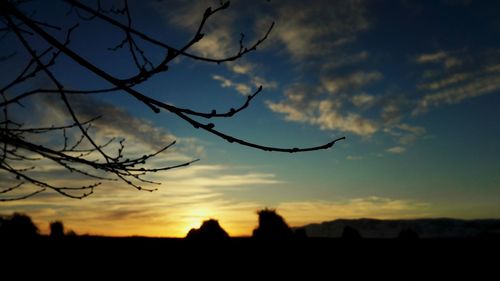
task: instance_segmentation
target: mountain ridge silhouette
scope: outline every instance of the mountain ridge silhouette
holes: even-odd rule
[[[449,218],[431,218],[409,219],[383,219],[361,218],[359,219],[339,219],[317,223],[309,224],[299,227],[305,229],[308,237],[319,237],[336,238],[341,237],[345,227],[351,227],[359,231],[363,238],[397,238],[401,231],[410,230],[414,231],[421,238],[466,238],[477,237],[483,235],[496,235],[500,236],[500,219],[470,219],[472,220]]]

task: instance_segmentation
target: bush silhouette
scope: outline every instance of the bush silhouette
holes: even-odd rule
[[[220,226],[218,221],[214,219],[210,219],[205,221],[204,221],[199,229],[192,229],[187,233],[186,239],[191,240],[216,241],[224,240],[229,238],[228,233]]]
[[[362,238],[362,237],[358,230],[350,226],[345,226],[341,237],[342,239],[353,240],[357,240]]]
[[[64,237],[65,236],[64,231],[64,226],[62,222],[60,221],[54,221],[50,223],[50,237],[55,239],[59,239]]]
[[[17,239],[32,239],[38,237],[38,227],[34,224],[29,216],[19,213],[15,213],[11,216],[2,218],[0,224],[0,238]]]
[[[282,217],[276,213],[276,211],[272,209],[264,209],[257,212],[259,219],[259,225],[253,232],[253,237],[257,239],[266,240],[285,240],[289,239],[293,237],[293,232]]]

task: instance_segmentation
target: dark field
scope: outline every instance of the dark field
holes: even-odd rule
[[[129,280],[172,280],[200,278],[204,280],[284,280],[289,278],[308,280],[496,280],[499,261],[500,239],[420,239],[413,241],[406,241],[395,239],[362,239],[357,241],[329,238],[324,239],[310,238],[298,241],[257,241],[251,238],[231,238],[225,241],[189,241],[184,239],[131,237],[123,238],[82,236],[55,240],[43,236],[35,241],[2,243],[4,247],[1,256],[3,268],[16,273],[15,277],[1,280],[30,280],[33,272],[44,278],[48,278],[77,275],[84,280],[116,280],[123,277]]]

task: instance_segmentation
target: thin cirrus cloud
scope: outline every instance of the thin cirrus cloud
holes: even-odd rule
[[[273,38],[270,39],[267,46],[275,45],[276,43],[284,45],[287,52],[296,60],[302,60],[307,58],[323,56],[332,52],[332,48],[339,47],[350,43],[354,41],[357,34],[368,29],[371,25],[365,15],[366,11],[364,1],[357,0],[351,1],[330,1],[325,0],[318,1],[313,5],[305,5],[300,1],[281,1],[276,3],[273,7],[274,9],[268,12],[270,17],[276,19],[277,23]],[[260,30],[269,19],[264,16],[257,24]]]
[[[376,71],[366,72],[362,71],[358,71],[344,76],[331,77],[325,76],[321,78],[322,85],[327,92],[331,94],[335,94],[347,90],[358,89],[376,81],[380,80],[384,77],[380,72]]]
[[[463,84],[443,89],[435,92],[429,93],[424,96],[418,101],[417,106],[413,111],[413,115],[418,115],[427,111],[431,108],[439,107],[444,104],[455,104],[467,99],[479,96],[497,92],[500,90],[500,75],[489,75],[489,76],[469,80]]]
[[[463,61],[447,52],[441,50],[433,53],[428,53],[417,56],[416,61],[419,64],[441,64],[445,67],[443,68],[449,69],[462,65]]]
[[[437,108],[445,105],[456,104],[471,98],[498,92],[500,89],[500,69],[498,66],[499,57],[498,52],[479,52],[475,55],[469,54],[461,54],[465,57],[469,56],[468,61],[464,61],[456,69],[449,69],[445,62],[437,72],[434,68],[427,69],[425,73],[432,71],[437,74],[434,75],[424,83],[417,84],[417,89],[424,92],[423,96],[415,102],[416,105],[412,112],[413,117],[426,112],[433,108]],[[444,61],[448,56],[446,52],[441,51],[432,55],[423,55],[419,56],[420,59],[425,58],[424,62],[435,62]],[[421,63],[418,59],[416,63]]]
[[[220,82],[220,86],[223,88],[233,88],[238,92],[243,95],[249,95],[251,92],[251,87],[246,84],[242,83],[238,83],[224,77],[220,75],[213,75],[212,78]]]
[[[398,146],[394,146],[396,147],[392,147],[385,150],[388,152],[394,154],[400,154],[404,152],[405,152],[406,149],[404,147]]]

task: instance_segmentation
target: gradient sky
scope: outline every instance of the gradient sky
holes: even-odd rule
[[[126,185],[113,182],[97,189],[94,195],[82,200],[69,199],[48,191],[26,200],[0,203],[0,213],[24,212],[32,216],[45,232],[49,221],[58,219],[79,233],[120,235],[184,236],[191,227],[197,227],[204,219],[217,218],[230,235],[250,235],[257,222],[256,210],[265,207],[276,208],[292,226],[343,218],[419,218],[424,217],[499,218],[500,212],[500,1],[437,0],[431,1],[402,0],[398,1],[231,1],[231,7],[209,20],[203,40],[191,49],[191,53],[218,58],[237,53],[241,31],[245,34],[244,42],[250,44],[259,39],[274,20],[275,26],[267,41],[254,52],[233,63],[213,64],[182,58],[171,64],[169,70],[137,87],[141,93],[180,106],[208,112],[213,109],[220,111],[239,106],[260,84],[265,88],[245,111],[233,118],[217,121],[217,128],[240,138],[266,145],[290,147],[319,145],[342,136],[348,138],[329,150],[298,154],[269,153],[235,145],[198,130],[167,112],[156,114],[123,93],[73,98],[80,116],[105,115],[94,130],[97,140],[104,141],[111,136],[126,137],[129,153],[142,155],[176,138],[178,145],[155,160],[153,164],[172,163],[201,158],[194,166],[151,175],[163,183],[158,191],[151,193],[137,191]],[[179,46],[192,35],[206,8],[219,1],[146,1],[130,0],[135,27],[160,40]],[[136,72],[127,50],[113,52],[106,49],[119,43],[124,35],[96,20],[84,23],[76,31],[70,47],[119,78]],[[63,109],[54,98],[43,96],[24,108],[17,107],[15,114],[26,122],[63,124],[68,122]],[[37,9],[36,18],[62,26],[70,26],[78,20],[75,13],[67,15],[68,6],[57,1],[40,1],[22,6],[25,13]],[[105,84],[66,59],[61,59],[52,69],[69,88],[90,88]],[[2,83],[27,56],[21,46],[12,35],[0,47],[1,54],[17,52],[14,58],[1,64]],[[56,165],[44,163],[37,167],[45,178],[62,183],[79,180],[62,174]],[[163,53],[145,43],[143,47],[154,62],[160,62]],[[37,76],[32,85],[47,85],[47,79]],[[29,37],[34,46],[46,46],[42,39]],[[61,39],[64,34],[48,30]]]

